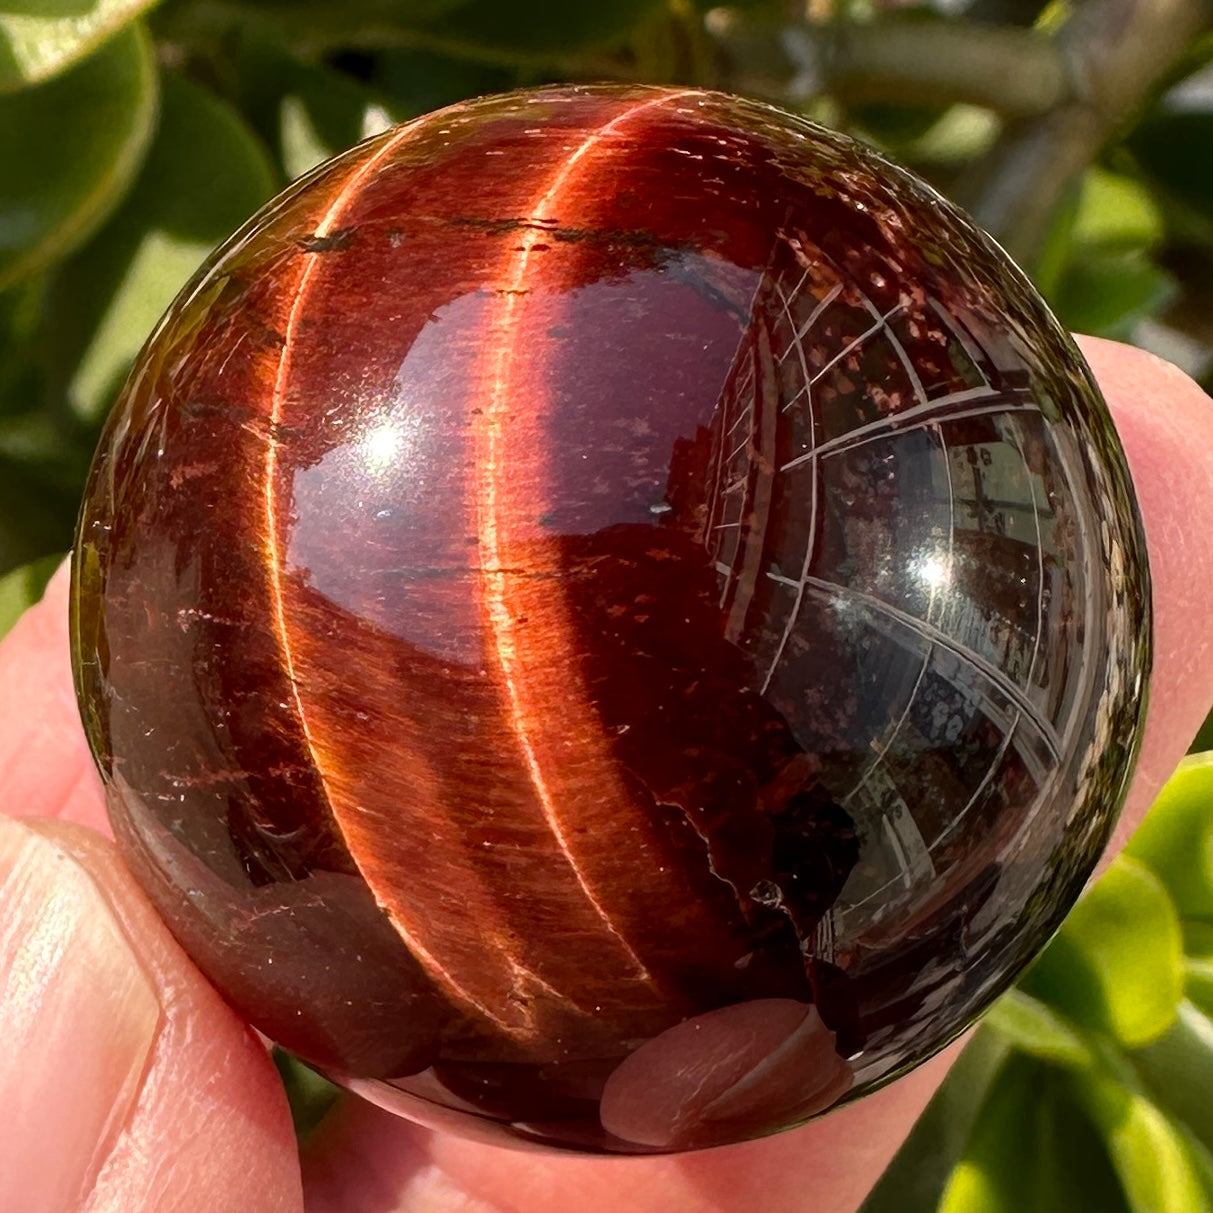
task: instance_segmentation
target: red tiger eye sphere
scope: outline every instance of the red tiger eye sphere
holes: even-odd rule
[[[125,856],[184,945],[232,1004],[268,1035],[360,1092],[429,1124],[587,1150],[642,1153],[712,1145],[785,1128],[885,1081],[942,1047],[1000,992],[1053,931],[1093,867],[1121,801],[1141,725],[1150,636],[1146,561],[1126,469],[1105,409],[1075,348],[1004,254],[929,188],[850,141],[761,105],[691,89],[554,88],[461,104],[365,142],[289,189],[219,251],[179,298],[145,349],[103,437],[84,504],[75,568],[75,660],[83,713]]]

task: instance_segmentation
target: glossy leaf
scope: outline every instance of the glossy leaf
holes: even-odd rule
[[[965,1149],[972,1124],[1012,1052],[1006,1037],[982,1029],[973,1037],[865,1203],[861,1213],[935,1213],[951,1170]]]
[[[50,555],[19,567],[0,577],[0,637],[12,627],[23,612],[41,598],[47,582],[61,562],[62,556]]]
[[[50,371],[57,375],[72,411],[82,419],[93,421],[105,410],[126,373],[132,358],[163,311],[210,250],[236,228],[272,193],[277,182],[263,148],[230,106],[172,73],[165,73],[162,119],[145,168],[125,205],[83,251],[62,268],[52,289]]]
[[[1183,991],[1184,971],[1181,928],[1176,911],[1164,886],[1149,868],[1133,858],[1121,856],[1077,904],[1056,937],[1020,984],[1027,993],[1050,1003],[1080,1026],[1109,1035],[1130,1048],[1147,1044],[1165,1032],[1174,1020]]]
[[[150,41],[140,28],[132,27],[72,70],[36,88],[0,97],[0,290],[83,242],[114,208],[138,171],[153,129],[156,100],[156,73]]]
[[[1181,915],[1186,917],[1213,919],[1213,753],[1191,755],[1184,760],[1158,796],[1147,818],[1127,847],[1127,854],[1149,867],[1166,885]]]
[[[388,46],[434,37],[430,31],[435,23],[446,19],[459,24],[459,11],[469,0],[342,0],[341,4],[328,0],[239,0],[248,17],[248,26],[275,31],[283,41],[308,60],[318,60],[349,47]],[[205,40],[215,32],[213,14],[206,5],[169,5],[165,9],[158,22],[175,41],[187,44]]]
[[[1213,921],[1200,921],[1189,919],[1183,923],[1184,945],[1187,956],[1185,968],[1185,993],[1187,998],[1207,1015],[1213,1017]]]
[[[1072,237],[1076,245],[1108,251],[1144,248],[1156,244],[1163,236],[1163,219],[1149,191],[1138,180],[1094,166],[1084,177],[1075,218]]]
[[[937,1210],[941,1213],[1069,1213],[1078,1208],[1110,1213],[1125,1208],[1107,1156],[1094,1132],[1071,1102],[1064,1088],[1047,1068],[1021,1055],[1011,1060],[988,1093],[963,1156],[951,1174]]]
[[[1073,236],[1082,191],[1080,183],[1072,183],[1063,193],[1030,269],[1032,279],[1043,296],[1056,308],[1060,284],[1070,265],[1075,252]]]
[[[1213,1213],[1200,1156],[1168,1117],[1144,1095],[1102,1072],[1074,1077],[1079,1098],[1102,1133],[1132,1213]]]
[[[9,91],[48,79],[64,70],[87,55],[122,27],[153,6],[158,0],[1,0],[0,5],[0,92]]]
[[[1084,1067],[1092,1064],[1092,1056],[1078,1032],[1055,1010],[1021,990],[1013,988],[1000,998],[985,1016],[984,1026],[1005,1037],[1017,1049],[1042,1060],[1069,1067]]]
[[[1190,1002],[1181,1003],[1176,1021],[1164,1035],[1147,1047],[1130,1055],[1131,1062],[1153,1102],[1170,1116],[1181,1121],[1207,1149],[1213,1149],[1213,1020]]]

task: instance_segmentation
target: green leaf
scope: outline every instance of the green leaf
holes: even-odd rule
[[[1084,175],[1073,232],[1073,240],[1077,245],[1109,251],[1145,248],[1160,242],[1163,235],[1163,219],[1148,189],[1136,179],[1095,166]]]
[[[285,1087],[297,1139],[305,1141],[335,1103],[341,1090],[284,1049],[274,1048],[273,1059]]]
[[[280,42],[256,31],[246,33],[234,58],[238,81],[236,100],[242,114],[277,155],[287,178],[292,180],[319,163],[409,115],[395,108],[376,92],[340,72],[303,62],[290,54]]]
[[[46,80],[63,71],[91,52],[106,39],[154,5],[157,0],[4,0],[0,5],[0,93]]]
[[[1144,1095],[1104,1074],[1074,1075],[1075,1088],[1081,1101],[1102,1133],[1132,1213],[1213,1213],[1200,1157],[1181,1131]]]
[[[1213,218],[1213,106],[1177,109],[1165,104],[1139,124],[1128,139],[1128,145],[1141,169],[1171,197],[1206,218]]]
[[[0,637],[8,632],[23,612],[41,598],[47,583],[63,559],[58,555],[49,555],[17,568],[0,577]]]
[[[594,3],[572,3],[567,0],[472,0],[450,15],[426,28],[458,44],[490,48],[525,57],[586,49],[618,42],[651,13],[662,6],[663,0],[598,0]]]
[[[1073,183],[1064,190],[1054,211],[1039,250],[1030,268],[1032,278],[1040,292],[1056,308],[1060,284],[1072,261],[1074,252],[1073,236],[1082,191],[1080,183]]]
[[[863,1205],[860,1213],[935,1213],[952,1167],[960,1158],[968,1141],[971,1125],[1012,1051],[1005,1037],[982,1029],[976,1033],[915,1125],[911,1133]]]
[[[169,71],[164,77],[161,122],[142,174],[123,207],[85,249],[62,267],[52,286],[47,343],[48,372],[55,376],[74,414],[93,422],[105,411],[125,376],[135,354],[163,311],[212,248],[243,222],[274,190],[276,181],[264,149],[230,106]]]
[[[1068,328],[1094,335],[1123,339],[1129,337],[1135,325],[1141,320],[1158,314],[1177,294],[1177,285],[1174,278],[1138,251],[1124,253],[1101,251],[1076,256],[1070,261],[1050,299],[1059,318]]]
[[[1054,1074],[1039,1063],[1020,1055],[1012,1060],[989,1091],[962,1158],[952,1172],[937,1210],[941,1213],[1070,1213],[1079,1208],[1111,1213],[1124,1207],[1108,1158],[1097,1137]]]
[[[1073,909],[1057,936],[1019,984],[1033,997],[1051,1003],[1076,1024],[1110,1036],[1131,1048],[1146,1045],[1166,1031],[1174,1020],[1183,991],[1184,969],[1181,928],[1175,908],[1163,885],[1150,869],[1136,859],[1121,855]]]
[[[1188,999],[1206,1015],[1213,1016],[1213,959],[1195,959],[1189,958],[1186,965],[1185,993]]]
[[[1190,958],[1213,962],[1213,919],[1206,921],[1188,919],[1183,922],[1184,950]]]
[[[130,28],[72,70],[40,86],[0,98],[0,290],[83,242],[118,202],[138,170],[151,135],[156,107],[156,73],[150,41],[139,26]]]
[[[66,493],[34,468],[0,458],[0,575],[51,553],[63,553],[71,544],[78,503],[78,492]]]
[[[7,416],[28,412],[40,403],[42,393],[32,352],[33,341],[42,321],[46,283],[40,276],[28,279],[9,291],[0,293],[0,425]]]
[[[1213,750],[1213,712],[1210,712],[1203,723],[1192,744],[1189,748],[1190,753],[1208,752]]]
[[[1181,916],[1213,920],[1213,752],[1188,756],[1161,791],[1144,823],[1126,848],[1126,853],[1150,868],[1166,886]]]
[[[304,58],[317,60],[349,48],[379,48],[417,40],[417,31],[462,7],[468,0],[321,0],[239,0],[239,4],[168,4],[158,16],[157,25],[174,44],[196,45],[214,38],[217,31],[233,32],[233,15],[247,27],[259,27],[259,34],[272,32]],[[224,45],[220,53],[226,53],[230,47]]]
[[[1164,220],[1148,189],[1133,177],[1093,167],[1085,174],[1080,186],[1067,193],[1057,208],[1041,252],[1033,268],[1033,277],[1065,325],[1071,329],[1103,336],[1128,338],[1140,320],[1156,315],[1178,292],[1174,278],[1151,261],[1147,251],[1163,240]]]
[[[895,149],[903,155],[908,147],[917,147],[922,139],[939,124],[943,113],[939,107],[898,105],[881,102],[853,104],[847,108],[848,127],[867,140],[887,149]]]
[[[394,103],[396,110],[404,117],[418,116],[472,96],[508,90],[519,85],[519,75],[515,69],[422,50],[386,50],[377,55],[372,83]]]
[[[315,15],[316,19],[343,20],[348,28],[371,22],[382,24],[423,22],[444,15],[465,5],[469,0],[348,0],[338,7],[329,0],[245,0],[249,8],[272,15],[276,18],[291,16],[305,24]]]
[[[900,149],[901,156],[915,163],[953,166],[976,158],[989,150],[1003,127],[999,117],[985,108],[964,103],[957,103],[948,108],[940,118],[919,138]]]
[[[1139,1076],[1145,1091],[1157,1106],[1173,1118],[1183,1122],[1192,1135],[1208,1149],[1213,1149],[1213,1021],[1193,1004],[1186,1001],[1181,1003],[1176,1021],[1166,1033],[1146,1048],[1129,1054],[1129,1060]]]
[[[995,1002],[983,1020],[984,1025],[1006,1038],[1016,1048],[1037,1058],[1064,1066],[1081,1068],[1092,1064],[1092,1056],[1079,1034],[1055,1010],[1019,989],[1012,989]]]

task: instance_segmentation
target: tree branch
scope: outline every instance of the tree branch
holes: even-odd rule
[[[1009,117],[1041,115],[1066,100],[1071,88],[1066,63],[1051,38],[1034,30],[901,18],[884,19],[871,23],[841,22],[831,26],[759,24],[736,10],[720,9],[709,14],[706,27],[717,43],[721,66],[719,86],[798,102],[825,91],[845,101],[887,101],[945,105],[960,101],[985,106]]]
[[[1030,264],[1038,253],[1058,202],[1120,125],[1144,101],[1213,16],[1213,0],[1077,0],[1073,15],[1055,36],[1016,28],[894,18],[832,26],[757,24],[731,9],[709,13],[708,28],[720,51],[719,86],[795,103],[826,92],[845,101],[884,100],[924,104],[971,103],[991,108],[1007,120],[1003,133],[991,151],[962,175],[950,192],[1022,263]]]
[[[824,73],[830,92],[844,101],[882,101],[932,105],[962,101],[991,108],[1007,116],[1031,116],[1045,113],[1065,98],[1069,86],[1064,61],[1051,39],[1033,30],[954,24],[932,21],[902,21],[891,24],[841,25],[825,43]]]
[[[1053,111],[1035,119],[1010,124],[990,152],[956,183],[953,196],[1022,263],[1030,266],[1038,254],[1057,204],[1118,128],[1141,105],[1183,53],[1193,38],[1213,20],[1211,0],[1086,0],[1056,36],[1056,46],[1066,62],[1071,96]]]

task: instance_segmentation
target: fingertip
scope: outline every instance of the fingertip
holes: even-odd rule
[[[42,599],[26,611],[0,643],[0,812],[22,817],[49,817],[81,823],[108,835],[103,793],[79,720],[73,687],[68,636],[69,569],[66,560],[50,581]]]
[[[1132,789],[1114,842],[1117,847],[1126,841],[1187,749],[1213,703],[1213,545],[1213,403],[1199,385],[1174,366],[1145,351],[1099,338],[1079,339],[1116,422],[1132,477],[1148,545],[1153,605],[1154,654],[1147,725]]]

